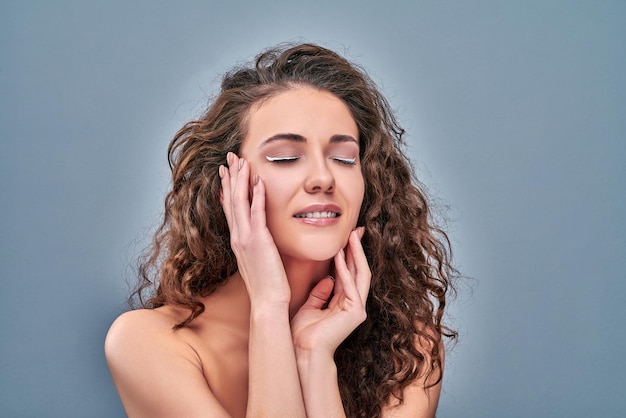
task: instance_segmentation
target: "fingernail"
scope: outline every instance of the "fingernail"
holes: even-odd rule
[[[257,185],[259,181],[259,177],[258,174],[254,174],[253,179],[253,184],[256,185]]]
[[[232,166],[234,159],[234,154],[232,152],[228,152],[227,155],[227,161],[229,166]]]
[[[330,279],[334,282],[335,282],[335,278],[331,275],[327,275],[326,277]]]
[[[240,158],[239,161],[238,165],[239,167],[240,170],[243,166],[244,164],[244,159],[242,158]]]
[[[220,178],[223,178],[225,170],[225,167],[222,165],[220,165],[218,169],[218,171]]]

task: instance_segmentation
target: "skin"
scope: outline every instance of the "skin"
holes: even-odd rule
[[[372,277],[360,241],[364,232],[356,223],[363,197],[364,183],[358,159],[358,130],[348,108],[337,98],[329,93],[309,88],[298,88],[280,94],[251,109],[248,118],[248,131],[239,156],[228,154],[228,166],[219,169],[223,189],[222,203],[231,232],[231,246],[238,260],[238,270],[223,287],[204,299],[206,311],[184,329],[173,331],[172,326],[186,317],[186,312],[174,306],[128,312],[117,319],[110,329],[105,345],[107,360],[128,416],[172,417],[176,416],[205,417],[282,416],[335,417],[345,416],[340,399],[333,354],[337,347],[365,318],[365,305]],[[405,403],[397,408],[386,408],[385,416],[434,417],[440,386],[424,390],[424,381],[419,379],[405,390]],[[303,213],[335,211],[339,216],[327,218],[303,218]]]
[[[364,193],[364,183],[359,160],[358,129],[347,107],[330,93],[309,89],[299,89],[286,92],[252,109],[248,122],[248,132],[241,148],[241,155],[252,169],[252,179],[258,176],[266,190],[265,206],[267,227],[280,255],[291,288],[290,311],[291,316],[300,308],[308,296],[313,284],[330,272],[333,258],[347,243],[350,232],[355,229]],[[312,219],[294,218],[295,214],[317,209],[314,205],[333,205],[342,213],[339,217],[328,219]]]

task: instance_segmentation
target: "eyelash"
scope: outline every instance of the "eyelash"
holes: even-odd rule
[[[266,159],[270,162],[279,164],[283,164],[292,163],[298,160],[301,157],[274,157],[266,156]],[[347,165],[356,165],[356,158],[347,158],[333,157],[332,159],[342,164]]]
[[[266,159],[270,162],[280,164],[290,163],[294,162],[300,158],[298,157],[274,157],[266,156]]]

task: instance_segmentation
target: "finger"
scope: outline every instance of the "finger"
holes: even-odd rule
[[[345,248],[346,262],[347,267],[352,277],[356,277],[357,269],[356,270],[356,265],[354,261],[354,258],[351,251],[349,251],[349,243],[350,241],[348,239],[348,243]],[[349,239],[356,232],[352,231],[349,236]]]
[[[344,250],[340,249],[338,253],[334,255],[334,263],[333,274],[335,278],[339,278],[339,274],[338,270],[340,266],[341,261],[339,253]],[[336,294],[338,294],[342,292],[342,287],[343,287],[339,280],[336,280],[334,292]]]
[[[265,186],[263,180],[256,174],[255,174],[252,181],[253,185],[252,194],[252,201],[250,209],[251,225],[253,228],[258,227],[266,227],[265,193]]]
[[[368,295],[371,281],[371,272],[362,246],[357,234],[351,234],[349,241],[349,250],[352,256],[356,266],[357,272],[355,279],[357,288],[362,301],[366,300]]]
[[[232,169],[231,167],[231,174],[235,171],[234,185],[232,188],[232,206],[234,220],[242,234],[248,234],[250,229],[250,211],[249,188],[249,173],[250,165],[242,158],[235,157]]]
[[[314,288],[312,289],[306,302],[303,306],[315,309],[322,309],[327,302],[331,294],[335,284],[334,280],[330,276],[326,276],[316,284]]]
[[[228,169],[221,164],[218,170],[221,182],[222,189],[220,195],[220,199],[225,216],[230,230],[232,227],[232,210],[231,193],[230,174]]]
[[[346,260],[348,268],[353,277],[356,277],[357,270],[352,251],[347,251],[346,256]],[[363,226],[355,228],[351,234],[353,233],[357,235],[358,239],[360,240],[364,237],[365,228]]]
[[[346,263],[344,251],[340,250],[335,257],[335,267],[337,275],[337,278],[335,286],[335,294],[344,293],[346,297],[352,300],[362,300],[355,284],[355,279],[350,273]]]
[[[239,158],[234,152],[230,152],[227,154],[228,172],[230,183],[230,199],[231,205],[234,209],[235,201],[236,189],[238,184],[239,178]]]

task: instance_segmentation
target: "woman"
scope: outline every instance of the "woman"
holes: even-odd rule
[[[221,92],[201,119],[187,123],[169,145],[169,160],[173,175],[172,189],[166,197],[164,221],[156,233],[152,249],[141,267],[142,284],[136,293],[145,308],[125,313],[112,324],[105,345],[107,360],[128,416],[217,417],[270,416],[433,417],[438,403],[443,367],[442,337],[456,335],[441,323],[450,281],[454,274],[446,235],[430,222],[428,203],[411,174],[410,166],[401,149],[403,130],[397,125],[387,103],[365,73],[332,51],[308,44],[272,49],[258,56],[253,66],[236,69],[224,77]],[[155,270],[159,287],[146,301],[142,296],[151,286]]]

